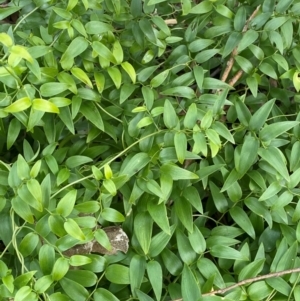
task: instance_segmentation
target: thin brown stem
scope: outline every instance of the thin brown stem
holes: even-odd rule
[[[255,277],[243,280],[225,288],[212,291],[208,293],[202,294],[203,297],[208,296],[212,296],[218,294],[222,294],[222,295],[227,292],[236,288],[250,283],[255,282],[266,279],[283,276],[284,275],[295,273],[299,273],[300,272],[300,268],[295,268],[286,270],[283,271],[270,273],[268,274]],[[172,300],[175,301],[182,301],[182,298],[178,299]]]
[[[229,61],[228,61],[225,69],[221,79],[225,83],[227,79],[231,70],[232,70],[234,63],[234,58],[237,54],[237,47],[235,47],[231,54]],[[242,33],[245,33],[248,29],[249,24],[251,21],[257,14],[260,8],[260,4],[254,11],[249,18],[246,23],[242,31]],[[230,81],[229,84],[233,86],[241,76],[242,76],[243,72],[241,69]]]

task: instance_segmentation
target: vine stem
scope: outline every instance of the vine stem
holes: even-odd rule
[[[255,277],[243,280],[225,288],[212,291],[208,293],[202,294],[202,297],[208,296],[212,296],[218,294],[223,294],[238,287],[254,282],[255,282],[266,279],[283,276],[284,275],[295,273],[299,273],[300,271],[300,267],[296,268],[294,268],[277,272],[270,273],[268,274]],[[182,301],[183,299],[181,298],[179,299],[172,300],[175,301]]]
[[[103,165],[99,167],[99,170],[103,169],[106,164],[108,165],[115,161],[115,160],[123,155],[134,146],[143,140],[161,133],[162,132],[164,132],[164,130],[160,130],[159,132],[155,132],[150,134],[146,136],[141,138],[130,145],[118,154],[116,155],[112,158],[104,163],[103,164]],[[67,188],[79,183],[83,181],[88,179],[93,178],[93,174],[91,174],[89,175],[74,181],[73,182],[68,184],[60,189],[51,196],[50,199],[52,199],[61,192]]]

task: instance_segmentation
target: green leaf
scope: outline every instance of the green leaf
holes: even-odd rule
[[[260,197],[259,200],[261,201],[266,200],[270,198],[275,196],[276,195],[281,191],[282,187],[279,182],[274,182],[270,184],[270,185],[264,192]]]
[[[24,97],[14,102],[10,105],[3,109],[5,112],[12,113],[20,112],[25,110],[31,106],[31,101],[29,97]]]
[[[213,201],[218,211],[222,213],[226,212],[228,207],[228,204],[227,200],[222,192],[220,192],[219,188],[211,181],[210,180],[209,185]]]
[[[33,58],[32,57],[29,53],[27,49],[23,46],[19,45],[14,45],[12,46],[11,46],[9,50],[10,50],[11,55],[16,55],[14,56],[22,58],[29,62],[33,62]]]
[[[92,261],[89,257],[81,255],[73,255],[71,256],[69,261],[70,265],[75,266],[79,266],[88,264],[92,262]]]
[[[235,167],[239,174],[242,176],[249,170],[255,161],[257,157],[257,153],[259,145],[259,141],[255,138],[251,136],[247,136],[242,146],[241,152],[239,158],[239,159]]]
[[[53,82],[49,82],[44,84],[40,87],[40,89],[41,95],[45,97],[50,97],[61,93],[69,89],[69,85],[65,83]]]
[[[269,63],[264,62],[259,66],[259,70],[264,74],[265,74],[270,77],[274,79],[277,79],[278,78],[275,70],[274,69]]]
[[[126,175],[130,178],[149,163],[151,159],[147,153],[141,153],[143,152],[136,154],[135,154],[130,160],[123,164],[121,169],[120,171],[120,175]]]
[[[150,246],[152,235],[153,220],[152,219],[150,215],[146,212],[141,212],[137,214],[136,215],[134,219],[134,231],[138,241],[142,249],[145,254],[148,254]]]
[[[269,141],[273,139],[286,132],[292,128],[300,124],[299,123],[298,121],[280,121],[282,122],[278,122],[268,125],[266,125],[260,132],[260,138],[264,141]]]
[[[147,271],[148,277],[154,292],[156,299],[159,300],[161,299],[163,282],[163,274],[161,266],[159,262],[155,261],[151,261],[147,263]]]
[[[199,192],[194,186],[189,186],[184,189],[183,194],[184,198],[190,202],[190,203],[198,212],[203,213],[203,208],[200,197]]]
[[[264,202],[259,202],[258,199],[251,197],[246,199],[245,200],[245,205],[253,212],[266,220],[270,228],[272,228],[273,221],[272,218],[271,214],[268,209],[263,203]]]
[[[149,252],[149,256],[151,257],[155,257],[159,255],[166,247],[166,246],[170,240],[175,230],[175,225],[173,225],[170,227],[171,231],[171,235],[168,234],[164,232],[165,231],[160,232],[153,237],[150,244]]]
[[[39,237],[37,234],[30,232],[24,237],[20,243],[19,248],[19,250],[22,254],[25,257],[29,256],[34,250],[37,246],[39,241]]]
[[[192,129],[195,125],[197,121],[197,107],[195,103],[192,103],[189,107],[186,114],[184,118],[184,127],[190,129]]]
[[[236,223],[238,225],[252,238],[255,240],[255,231],[251,222],[248,216],[243,209],[237,206],[234,207],[229,210],[231,211],[229,211],[232,218]]]
[[[104,301],[102,300],[109,301],[119,301],[119,299],[109,291],[104,288],[99,288],[94,292],[93,296],[95,301]]]
[[[108,266],[105,271],[105,276],[107,279],[109,281],[116,284],[130,284],[130,273],[129,268],[119,264],[112,264]]]
[[[77,190],[71,190],[61,199],[57,205],[56,210],[57,213],[65,217],[69,216],[73,210],[76,199],[77,194]]]
[[[163,84],[164,80],[165,81],[169,74],[170,70],[168,69],[166,70],[165,70],[154,77],[152,79],[150,82],[150,85],[154,88],[158,87]]]
[[[184,163],[187,147],[187,140],[186,135],[182,132],[177,132],[174,137],[174,142],[176,154],[178,159],[179,163],[183,164],[183,161]]]
[[[239,272],[238,279],[240,281],[251,278],[256,277],[262,270],[264,265],[265,259],[265,258],[261,259],[258,259],[254,261],[247,265]]]
[[[42,206],[43,201],[42,194],[42,189],[40,183],[35,179],[31,179],[27,181],[27,184],[26,184],[29,191],[33,196],[35,200],[39,203],[40,203],[41,208]]]
[[[80,111],[85,117],[88,120],[92,123],[99,129],[102,131],[104,131],[104,125],[102,117],[100,113],[94,103],[85,101],[80,107]]]
[[[94,41],[92,45],[93,50],[101,57],[115,64],[118,63],[115,60],[115,59],[112,52],[102,43],[98,41]]]
[[[213,245],[210,250],[210,254],[215,257],[227,259],[237,260],[248,261],[249,259],[239,251],[233,248],[227,246],[219,245]]]
[[[95,238],[99,244],[109,251],[113,250],[109,239],[105,231],[101,229],[97,229],[94,234]]]
[[[256,131],[260,130],[260,129],[265,123],[270,113],[275,102],[275,99],[271,99],[273,100],[268,101],[254,113],[251,117],[249,125],[250,129]]]
[[[164,203],[157,204],[157,203],[154,199],[147,201],[147,209],[149,213],[155,222],[165,233],[170,234],[170,229],[168,217],[166,207]]]
[[[4,46],[9,47],[11,47],[13,45],[13,41],[11,37],[8,34],[4,33],[0,33],[0,44],[1,42]],[[1,18],[1,12],[0,14],[0,20]]]
[[[66,70],[71,69],[74,63],[74,58],[78,56],[83,52],[85,51],[88,46],[88,44],[87,40],[82,37],[77,37],[73,40],[72,40],[65,52],[63,54],[60,61],[62,68]]]
[[[157,40],[150,21],[148,19],[144,18],[142,18],[138,23],[140,28],[145,36],[151,43],[156,44]]]
[[[65,277],[61,279],[60,279],[59,283],[67,295],[72,299],[78,301],[84,301],[88,298],[89,294],[89,292],[80,284],[76,282]]]
[[[288,173],[286,164],[283,158],[284,158],[283,155],[279,149],[271,146],[267,149],[260,148],[258,151],[259,156],[267,162],[279,172],[286,181],[289,181],[289,173]]]
[[[122,80],[122,76],[120,70],[116,66],[114,67],[108,67],[107,70],[108,73],[115,85],[117,89],[119,89],[121,85]]]
[[[16,119],[12,119],[10,123],[9,122],[7,137],[7,150],[9,150],[15,142],[19,135],[21,128],[21,123],[15,118]]]
[[[43,293],[52,285],[53,281],[53,280],[51,275],[45,275],[37,280],[34,286],[35,291],[39,294],[41,294]]]
[[[192,264],[195,260],[197,256],[196,252],[193,249],[189,241],[189,240],[183,232],[178,228],[176,230],[176,236],[178,251],[182,261],[188,265]]]
[[[145,271],[146,263],[145,258],[137,254],[133,256],[130,262],[129,270],[130,276],[130,281],[131,291],[134,297],[135,295],[136,297],[136,289],[139,289],[143,281]]]
[[[128,62],[124,62],[120,64],[122,65],[121,66],[124,70],[129,76],[131,79],[134,85],[136,82],[136,73],[134,67]]]
[[[195,98],[196,96],[194,90],[189,87],[181,86],[178,87],[170,88],[161,92],[162,95],[168,95],[172,96],[185,98],[190,99]]]
[[[96,34],[101,34],[105,33],[109,31],[111,32],[114,31],[114,27],[109,24],[99,21],[89,21],[91,22],[87,22],[85,25],[86,32],[89,34],[93,34],[98,35]]]
[[[235,60],[237,63],[241,68],[244,72],[249,74],[253,70],[253,66],[251,62],[247,59],[241,56],[237,55],[235,56]]]
[[[213,6],[212,2],[207,0],[205,1],[204,1],[199,4],[198,4],[191,9],[190,14],[204,14],[210,12],[212,10]]]
[[[188,235],[189,241],[191,245],[195,252],[199,254],[203,254],[205,252],[206,248],[206,241],[203,235],[197,226],[194,223],[192,233],[189,233]]]
[[[23,219],[30,224],[33,224],[34,222],[34,218],[31,210],[28,204],[25,202],[19,197],[16,197],[12,199],[12,209]]]
[[[86,239],[85,235],[84,234],[77,223],[72,219],[68,218],[66,222],[64,222],[64,228],[68,234],[76,239],[81,240],[81,241]]]
[[[176,127],[176,126],[178,122],[178,118],[174,108],[171,103],[167,98],[164,103],[164,110],[163,117],[164,123],[166,126],[166,127],[170,129]]]
[[[76,156],[72,156],[67,159],[66,162],[67,167],[71,169],[87,163],[94,161],[90,158],[85,156],[75,155]]]
[[[185,264],[183,269],[181,283],[181,288],[182,296],[184,301],[192,301],[199,300],[201,297],[201,290],[192,271],[189,266]]]
[[[227,287],[226,286],[222,277],[219,270],[215,264],[210,260],[208,258],[202,257],[197,262],[197,266],[199,270],[200,273],[207,279],[213,277],[214,284],[218,287],[223,288]]]
[[[39,258],[39,264],[42,271],[44,275],[50,274],[53,268],[55,261],[55,252],[53,247],[46,244],[40,248],[39,253],[38,260]]]
[[[249,87],[249,88],[251,92],[254,97],[257,97],[259,78],[260,77],[256,74],[252,75],[254,76],[248,77],[246,78],[246,82]]]
[[[254,43],[258,38],[259,36],[258,32],[252,29],[248,29],[243,35],[243,36],[237,48],[237,52],[239,53],[241,52],[245,49],[250,45]]]
[[[65,258],[61,257],[57,259],[53,267],[52,273],[51,273],[53,281],[58,281],[62,279],[68,271],[69,269],[69,260]]]
[[[234,139],[232,135],[226,126],[222,123],[218,121],[215,121],[212,125],[212,129],[216,131],[217,133],[228,141],[229,141],[234,144],[235,143]]]
[[[86,85],[92,89],[93,89],[93,85],[87,74],[81,69],[76,67],[73,67],[71,70],[72,75],[78,79]]]
[[[184,198],[177,198],[175,201],[175,212],[179,219],[187,230],[191,233],[193,232],[193,223],[192,208],[190,203]]]
[[[118,211],[112,208],[104,208],[102,212],[101,213],[101,217],[105,220],[112,222],[123,222],[125,219],[125,217]]]
[[[174,180],[181,180],[194,179],[198,179],[198,175],[183,168],[181,168],[176,165],[170,164],[172,163],[168,163],[161,166],[160,171],[162,173],[164,173],[168,175]]]
[[[56,105],[49,101],[42,99],[34,99],[32,102],[32,108],[39,111],[53,113],[58,113],[60,112],[58,107]]]
[[[180,259],[180,258],[167,248],[165,248],[161,254],[162,259],[164,264],[166,268],[172,275],[177,276],[181,273],[183,265]]]
[[[246,9],[244,6],[240,6],[237,11],[234,20],[234,29],[237,31],[242,31],[246,23],[246,18],[247,14]]]

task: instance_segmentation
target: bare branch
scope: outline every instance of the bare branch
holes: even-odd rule
[[[228,62],[221,79],[223,82],[227,82],[226,81],[232,68],[234,64],[234,58],[237,54],[237,47],[232,51],[231,56]],[[246,23],[242,31],[242,33],[245,33],[248,29],[249,24],[252,19],[256,16],[259,10],[261,5],[259,5],[254,11],[249,18]],[[241,69],[238,73],[242,72],[241,73],[239,76],[238,74],[233,77],[229,84],[233,86],[240,77],[242,76],[243,72]]]
[[[212,296],[218,294],[223,294],[238,287],[254,282],[255,282],[266,279],[283,276],[284,275],[295,273],[299,273],[300,272],[300,268],[294,268],[292,269],[285,270],[283,271],[270,273],[268,274],[255,277],[243,280],[235,284],[225,288],[212,291],[208,293],[202,294],[203,298],[205,296]],[[175,301],[182,301],[183,299],[181,298],[179,299],[172,300]]]

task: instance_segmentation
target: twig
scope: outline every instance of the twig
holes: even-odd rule
[[[223,82],[227,82],[226,81],[232,68],[234,64],[234,58],[237,54],[237,47],[235,47],[231,54],[231,56],[228,62],[221,79]],[[261,5],[259,5],[254,11],[249,18],[246,23],[242,31],[242,33],[245,33],[248,29],[249,24],[251,21],[257,14],[259,10]],[[243,71],[241,70],[230,80],[229,84],[233,86],[243,73]]]
[[[164,24],[169,25],[176,25],[177,24],[177,20],[175,19],[168,19],[163,21],[166,23]]]
[[[243,280],[235,284],[225,288],[212,291],[208,293],[202,294],[203,297],[208,296],[210,296],[218,294],[223,294],[233,289],[244,285],[247,284],[258,281],[271,278],[278,277],[285,275],[294,273],[298,273],[300,272],[300,268],[295,268],[286,270],[283,271],[270,273],[268,274],[255,277]],[[172,300],[175,301],[182,301],[183,299],[181,298],[179,299]]]

